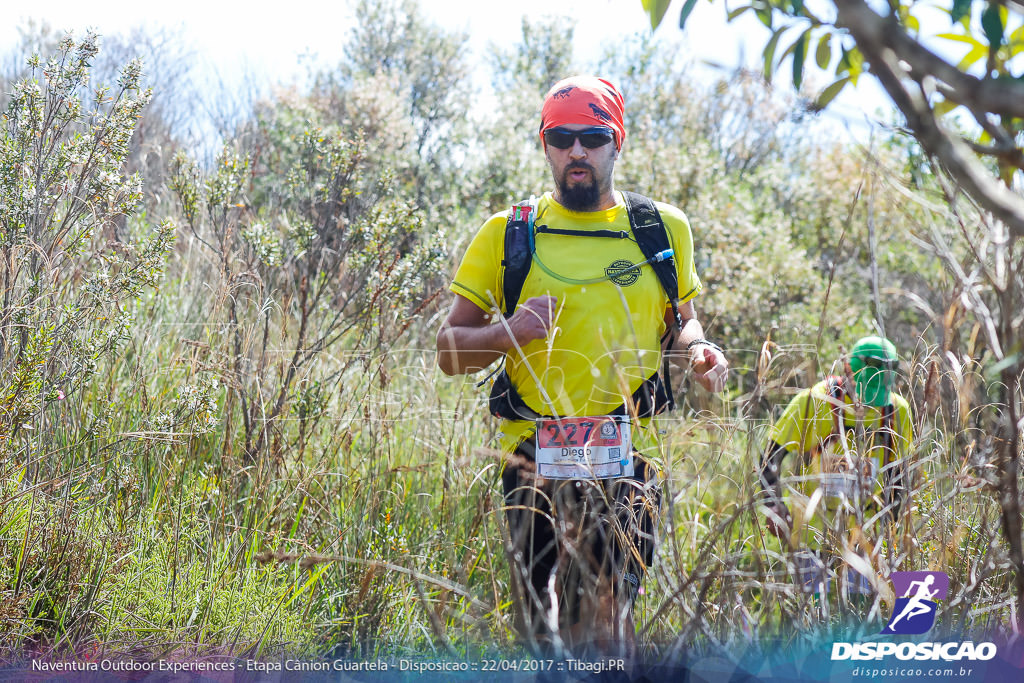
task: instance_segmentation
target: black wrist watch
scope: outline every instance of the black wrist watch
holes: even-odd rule
[[[723,349],[713,342],[703,338],[698,338],[689,342],[686,346],[686,350],[691,350],[694,346],[701,345],[705,345],[710,347],[724,354]]]

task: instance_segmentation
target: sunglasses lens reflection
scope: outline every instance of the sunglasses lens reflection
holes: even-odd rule
[[[593,128],[576,131],[555,128],[544,131],[544,138],[547,144],[558,149],[570,149],[578,138],[583,148],[592,149],[601,147],[613,141],[614,136],[611,130],[600,128]]]

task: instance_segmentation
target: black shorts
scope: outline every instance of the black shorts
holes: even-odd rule
[[[543,611],[550,602],[550,577],[555,574],[563,614],[575,622],[581,593],[594,590],[598,578],[612,578],[616,596],[635,600],[641,582],[653,558],[661,495],[654,468],[634,452],[635,474],[632,478],[596,480],[546,480],[536,487],[533,441],[522,442],[506,464],[502,478],[512,551],[511,570],[517,574],[531,612]]]

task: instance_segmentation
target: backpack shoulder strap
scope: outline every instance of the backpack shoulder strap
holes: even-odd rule
[[[631,228],[638,245],[645,257],[651,260],[651,266],[671,304],[678,329],[682,327],[681,317],[678,311],[678,279],[675,262],[669,235],[663,220],[653,201],[649,198],[634,192],[622,191]],[[668,257],[661,256],[668,251]]]
[[[827,390],[829,397],[841,405],[830,404],[830,409],[833,420],[833,435],[837,436],[842,433],[844,426],[841,406],[845,396],[844,378],[836,375],[829,375],[827,378]]]
[[[513,314],[517,306],[525,280],[532,264],[532,231],[537,207],[535,198],[531,198],[513,205],[510,209],[505,227],[503,253],[501,262],[502,274],[503,314],[507,318]]]
[[[884,460],[883,465],[888,465],[896,460],[895,442],[894,419],[895,407],[892,402],[882,408],[881,430],[883,438]]]
[[[656,206],[650,198],[630,191],[622,191],[630,226],[636,241],[643,254],[648,260],[669,301],[675,322],[676,332],[681,332],[683,324],[682,317],[678,310],[679,295],[678,290],[678,279],[673,251],[667,229]],[[668,410],[675,410],[674,392],[672,388],[669,362],[667,354],[663,362],[662,375]],[[670,327],[666,332],[668,348],[671,349],[674,336]]]
[[[844,381],[843,377],[836,375],[830,375],[826,377],[827,385],[827,390],[830,397],[837,400],[842,400],[845,394]]]

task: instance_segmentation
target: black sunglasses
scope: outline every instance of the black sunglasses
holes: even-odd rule
[[[574,145],[574,141],[578,139],[584,148],[593,149],[606,145],[614,140],[614,134],[611,129],[603,127],[592,127],[577,131],[572,131],[562,128],[552,128],[544,131],[543,136],[546,144],[558,149],[569,149]]]

